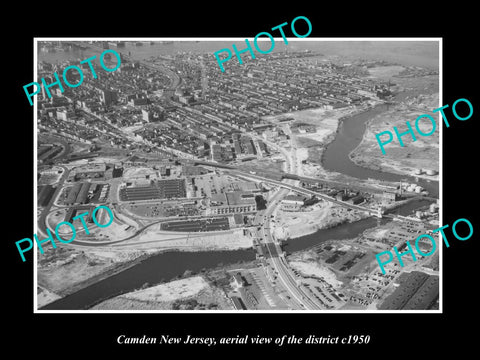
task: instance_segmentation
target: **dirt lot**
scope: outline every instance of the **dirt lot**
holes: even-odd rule
[[[138,310],[203,310],[207,309],[214,310],[228,310],[233,309],[231,303],[222,290],[209,284],[202,276],[196,276],[174,281],[121,295],[98,304],[91,309],[97,310],[127,310],[131,309]]]
[[[275,220],[272,226],[275,236],[280,239],[295,238],[316,232],[317,230],[331,227],[344,222],[351,222],[359,220],[365,217],[365,215],[356,211],[349,211],[344,207],[328,202],[322,201],[312,206],[310,206],[304,211],[295,211],[297,212],[277,210]]]
[[[56,249],[48,248],[42,256],[38,251],[38,270],[37,275],[38,281],[38,285],[51,292],[59,296],[64,296],[74,292],[87,285],[100,276],[109,276],[132,263],[136,259],[145,256],[145,252],[134,250],[80,250],[64,245]]]
[[[419,105],[423,108],[435,108],[438,103],[438,94],[421,97],[420,104],[415,104],[415,108],[408,106],[396,106],[369,121],[363,138],[360,144],[350,155],[351,160],[360,166],[402,174],[414,175],[415,169],[435,170],[438,171],[439,167],[439,128],[437,122],[437,129],[431,136],[423,136],[417,135],[415,142],[408,136],[403,137],[404,147],[401,147],[395,136],[393,141],[385,146],[386,155],[383,155],[375,136],[377,134],[387,130],[393,132],[393,127],[396,126],[400,132],[407,130],[406,121],[408,121],[414,126],[417,117],[428,112],[419,110]],[[431,123],[427,120],[424,120],[418,124],[420,128],[425,133],[431,132],[432,127]],[[435,180],[439,177],[432,176],[431,179]]]

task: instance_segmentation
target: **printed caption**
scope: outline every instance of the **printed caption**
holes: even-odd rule
[[[204,345],[208,346],[223,345],[275,345],[279,346],[290,345],[316,344],[325,345],[335,345],[339,344],[346,345],[360,345],[370,343],[371,339],[370,335],[361,335],[335,336],[329,335],[325,336],[309,335],[304,337],[293,335],[286,335],[275,337],[265,337],[258,335],[254,336],[246,335],[231,337],[199,337],[188,335],[185,337],[178,337],[167,335],[162,335],[159,337],[148,337],[144,334],[143,337],[132,337],[122,334],[116,338],[117,344],[126,345],[138,344],[183,345],[191,344],[192,345]]]

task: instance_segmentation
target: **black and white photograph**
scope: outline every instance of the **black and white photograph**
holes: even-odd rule
[[[148,311],[313,311],[440,310],[440,296],[438,236],[440,206],[439,185],[439,131],[434,120],[417,118],[439,107],[441,39],[307,39],[238,40],[233,41],[196,39],[182,40],[37,40],[37,83],[41,89],[36,98],[38,239],[52,238],[37,253],[37,310]],[[230,60],[212,55],[216,51],[233,54]],[[415,248],[409,255],[407,241]],[[433,234],[415,241],[422,234]]]
[[[223,3],[50,3],[16,6],[4,13],[15,21],[3,21],[3,132],[4,276],[3,292],[6,353],[32,351],[37,358],[96,357],[212,358],[251,357],[365,358],[390,356],[431,357],[450,350],[467,355],[476,343],[475,310],[479,226],[476,169],[479,103],[477,87],[475,10],[461,3],[434,6],[416,2],[386,3],[245,4]]]

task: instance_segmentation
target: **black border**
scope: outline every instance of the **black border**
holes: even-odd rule
[[[478,198],[474,174],[476,167],[475,145],[478,97],[473,91],[476,86],[475,26],[474,9],[459,3],[444,10],[413,3],[384,3],[375,8],[371,3],[328,5],[321,3],[296,7],[276,4],[263,11],[243,3],[197,4],[198,10],[186,2],[177,10],[164,3],[145,4],[135,3],[93,4],[69,7],[48,2],[28,9],[18,9],[18,24],[4,23],[4,45],[11,55],[3,57],[3,71],[7,73],[7,84],[3,84],[3,96],[8,138],[4,140],[4,195],[8,196],[4,247],[7,266],[3,296],[8,300],[3,310],[8,318],[7,346],[18,351],[24,348],[26,334],[30,335],[28,340],[29,348],[42,353],[72,356],[65,349],[75,354],[136,354],[152,350],[156,356],[167,356],[166,352],[193,351],[239,353],[248,350],[296,353],[306,350],[313,356],[349,352],[353,354],[388,355],[396,353],[432,355],[432,351],[458,345],[464,350],[474,343],[474,334],[465,327],[476,312],[476,281],[474,269],[479,223],[477,214],[472,206]],[[33,38],[55,36],[90,37],[124,36],[147,37],[227,37],[252,36],[300,15],[308,17],[313,25],[312,37],[443,37],[443,104],[452,104],[457,98],[468,98],[474,106],[474,116],[466,122],[452,120],[450,129],[443,128],[443,192],[444,224],[451,224],[458,218],[468,218],[476,230],[472,238],[464,242],[453,240],[450,248],[444,248],[443,275],[444,314],[85,314],[33,314],[33,263],[31,255],[22,263],[13,242],[33,234],[33,126],[33,107],[28,106],[22,86],[33,79]],[[209,336],[234,336],[243,334],[268,336],[287,335],[347,336],[351,334],[368,334],[373,338],[368,346],[296,346],[282,347],[228,346],[209,348],[198,346],[179,346],[161,347],[116,345],[116,338],[121,334],[136,336],[184,335]]]

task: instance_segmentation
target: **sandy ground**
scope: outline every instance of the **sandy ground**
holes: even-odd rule
[[[439,128],[437,119],[437,128],[431,136],[421,136],[416,133],[416,139],[414,143],[410,135],[402,137],[405,146],[401,147],[395,135],[392,142],[384,146],[386,154],[383,156],[375,135],[384,131],[392,131],[395,125],[401,132],[407,129],[405,122],[409,121],[415,129],[415,119],[419,116],[429,112],[420,110],[426,108],[433,109],[438,102],[438,94],[421,96],[417,101],[410,101],[416,107],[404,106],[397,106],[384,113],[370,120],[367,124],[367,129],[360,144],[350,155],[351,160],[358,165],[374,169],[380,169],[395,173],[415,176],[438,181],[439,175],[429,176],[424,173],[420,175],[414,175],[416,169],[428,170],[429,169],[439,171]],[[433,125],[427,120],[421,120],[418,125],[421,131],[427,133],[431,131]]]
[[[56,300],[61,298],[62,297],[58,295],[41,287],[37,287],[37,305],[39,308],[43,306]]]
[[[274,235],[277,239],[295,238],[314,233],[318,230],[331,227],[345,221],[351,222],[365,218],[364,214],[354,211],[348,211],[341,206],[328,202],[322,201],[308,208],[311,211],[299,212],[293,212],[278,210],[276,215],[275,220],[272,224]]]
[[[309,109],[286,113],[274,116],[267,116],[262,119],[275,122],[277,118],[292,117],[297,121],[298,121],[321,127],[317,129],[317,136],[322,136],[327,137],[329,131],[334,130],[335,132],[338,125],[338,119],[354,110],[352,108],[348,108],[333,110],[327,110],[320,108]],[[321,139],[317,141],[322,141]]]
[[[122,247],[131,245],[136,248],[149,249],[170,249],[198,251],[215,250],[227,250],[251,248],[253,245],[253,238],[243,235],[243,229],[238,229],[219,232],[191,233],[162,231],[159,224],[154,224],[138,236],[130,240],[118,244]]]
[[[390,230],[388,229],[380,229],[374,228],[369,231],[368,236],[378,240],[380,240],[386,237]]]
[[[119,221],[131,226],[138,230],[138,229],[140,226],[135,220],[129,217],[116,209],[111,209],[115,212],[114,213],[115,218]],[[124,211],[123,207],[120,211]]]
[[[203,289],[207,288],[209,285],[200,275],[188,278],[169,282],[168,283],[155,286],[149,288],[128,293],[122,296],[123,298],[144,301],[164,302],[193,296],[197,294]]]
[[[86,165],[89,165],[97,163],[102,163],[100,164],[107,163],[117,163],[119,160],[119,158],[103,157],[99,156],[94,158],[93,157],[93,161],[88,161],[92,159],[81,159],[74,161],[69,162],[68,166],[71,167]]]
[[[296,153],[296,159],[297,165],[296,163],[297,174],[300,176],[312,176],[316,173],[317,169],[312,169],[312,165],[302,164],[302,160],[303,161],[308,159],[308,149],[304,148],[297,148]]]
[[[129,224],[119,223],[116,218],[113,223],[107,227],[103,228],[96,227],[95,225],[90,229],[90,233],[94,236],[96,241],[112,241],[121,240],[129,237],[135,234],[136,229],[131,227],[129,228]]]
[[[184,308],[198,310],[211,308],[214,309],[233,309],[230,301],[221,290],[208,284],[202,276],[195,276],[188,278],[177,280],[121,295],[95,305],[92,310],[172,310],[174,304],[188,304],[189,306]],[[184,309],[180,305],[179,309]]]
[[[78,249],[65,245],[56,249],[50,248],[46,250],[44,255],[38,254],[38,269],[37,274],[39,286],[61,296],[64,296],[76,290],[82,283],[100,275],[107,274],[129,263],[146,253],[138,250],[116,249]]]
[[[343,284],[343,283],[337,279],[335,275],[331,270],[308,258],[308,253],[304,253],[299,255],[298,254],[299,259],[295,260],[289,261],[289,264],[295,269],[304,275],[309,276],[315,276],[321,278],[338,290]]]
[[[126,168],[124,171],[122,178],[125,180],[140,178],[146,179],[146,175],[150,175],[151,178],[156,178],[157,176],[158,171],[151,168],[145,167],[132,167],[130,168]]]
[[[335,137],[339,124],[339,119],[359,111],[359,108],[348,107],[348,108],[334,110],[314,109],[305,110],[288,114],[295,118],[296,122],[309,124],[315,126],[316,131],[311,133],[294,133],[295,141],[297,145],[296,156],[298,173],[305,176],[314,177],[320,176],[329,179],[334,178],[339,174],[327,171],[321,165],[321,161],[322,154],[326,147]],[[303,160],[307,160],[305,164],[301,164]]]
[[[131,136],[135,131],[142,129],[145,126],[143,125],[132,125],[134,126],[130,126],[122,127],[122,131],[129,133],[130,133]]]
[[[339,118],[352,111],[351,109],[347,110],[339,110],[335,111],[331,110],[315,109],[309,109],[311,110],[306,110],[293,114],[296,119],[300,122],[304,122],[316,126],[316,132],[297,134],[297,137],[307,138],[319,142],[324,142],[332,133],[336,132],[339,122]]]
[[[264,140],[269,146],[280,151],[282,158],[289,160],[284,163],[284,171],[291,172],[310,177],[320,177],[331,180],[344,180],[345,175],[335,172],[328,171],[323,168],[321,162],[322,155],[326,147],[335,137],[339,124],[339,119],[345,116],[349,116],[358,112],[364,111],[364,108],[355,107],[350,107],[338,110],[311,109],[285,114],[294,118],[296,123],[307,124],[315,126],[315,132],[307,133],[309,132],[301,133],[297,132],[291,133],[288,125],[283,125],[282,128],[287,128],[287,133],[291,134],[292,138],[291,143],[287,140],[280,143],[273,143],[267,140]],[[287,169],[287,163],[292,163],[292,159],[296,159],[295,170]],[[268,117],[268,120],[275,122],[275,117]],[[283,117],[283,114],[278,117]]]

